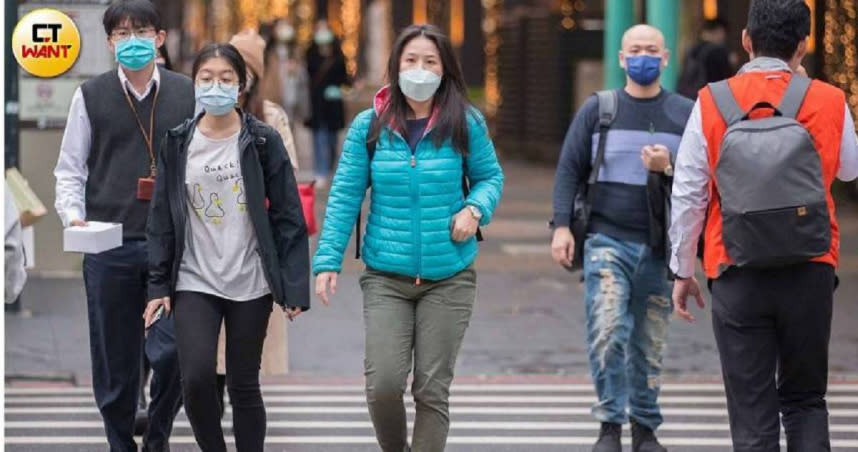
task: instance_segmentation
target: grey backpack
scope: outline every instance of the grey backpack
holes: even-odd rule
[[[723,224],[723,239],[727,254],[738,266],[761,267],[775,267],[802,262],[828,253],[831,242],[831,229],[820,157],[810,133],[795,119],[810,85],[810,79],[793,74],[779,106],[775,107],[765,102],[757,103],[747,113],[739,107],[726,81],[710,84],[710,89],[718,109],[728,126],[722,142],[715,177],[720,198]],[[758,109],[774,109],[774,116],[752,119],[751,113]]]

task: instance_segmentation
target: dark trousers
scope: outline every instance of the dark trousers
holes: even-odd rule
[[[780,412],[790,452],[809,452],[830,451],[827,407],[825,399],[828,373],[828,354],[835,278],[833,266],[817,263],[806,263],[777,269],[730,269],[712,283],[713,326],[723,371],[734,452],[779,452]]]
[[[180,379],[174,337],[173,321],[168,317],[157,322],[150,330],[144,346],[144,326],[142,315],[146,305],[148,267],[146,241],[127,241],[122,247],[99,254],[89,254],[84,257],[83,270],[87,298],[94,396],[104,421],[107,438],[112,452],[126,452],[138,450],[133,435],[135,415],[138,404],[141,379],[141,354],[145,352],[153,368],[150,396],[148,429],[143,440],[143,451],[169,451],[169,441],[174,419],[181,405]]]
[[[273,304],[271,296],[265,296],[254,300],[240,302],[230,301],[211,295],[194,292],[177,292],[173,306],[176,324],[177,340],[186,413],[191,425],[198,445],[203,452],[227,452],[221,425],[221,399],[218,395],[216,369],[217,346],[221,323],[225,322],[226,346],[226,381],[233,410],[233,428],[238,452],[263,452],[266,427],[266,415],[261,393],[259,377],[262,349]]]

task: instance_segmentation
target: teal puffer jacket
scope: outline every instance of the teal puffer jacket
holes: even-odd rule
[[[469,151],[466,163],[471,189],[466,200],[462,188],[463,160],[448,139],[439,149],[433,144],[431,126],[417,146],[414,156],[416,165],[411,165],[412,151],[403,136],[386,128],[380,136],[372,163],[368,158],[366,138],[374,112],[371,108],[359,114],[352,122],[332,184],[323,229],[314,261],[314,274],[340,271],[344,254],[367,190],[370,173],[372,178],[370,208],[361,254],[366,265],[375,270],[430,280],[441,280],[453,276],[473,263],[478,253],[477,241],[474,237],[464,242],[453,242],[451,235],[452,218],[467,205],[473,205],[482,212],[481,226],[489,224],[501,196],[504,177],[484,120],[477,110],[468,115]]]

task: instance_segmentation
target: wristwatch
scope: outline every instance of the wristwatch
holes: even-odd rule
[[[674,173],[674,168],[669,164],[664,170],[663,172],[666,176],[671,177],[673,177]]]
[[[479,208],[476,207],[472,205],[467,205],[466,207],[469,211],[474,219],[479,221],[483,217],[482,213]]]

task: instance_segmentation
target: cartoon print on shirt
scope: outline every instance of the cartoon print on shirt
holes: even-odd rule
[[[239,211],[244,212],[246,211],[246,204],[247,204],[245,191],[244,187],[243,178],[238,178],[235,182],[232,188],[232,191],[237,194],[236,201],[237,202]]]
[[[222,206],[222,202],[219,197],[218,193],[215,192],[210,194],[210,203],[205,212],[206,217],[211,218],[211,223],[217,225],[222,224],[222,219],[225,215],[225,212]]]
[[[202,215],[203,210],[205,207],[205,201],[203,197],[203,191],[201,185],[198,183],[194,183],[193,191],[194,193],[191,200],[191,204],[198,216]]]

